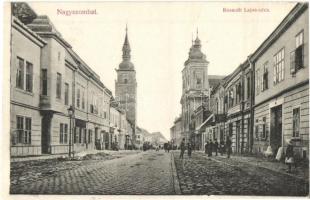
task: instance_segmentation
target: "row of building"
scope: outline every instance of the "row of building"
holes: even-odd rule
[[[189,58],[185,63],[183,74],[182,114],[175,121],[171,131],[172,141],[179,145],[181,139],[185,138],[187,142],[192,142],[196,149],[204,150],[204,144],[210,140],[226,141],[227,137],[231,137],[233,153],[264,153],[270,146],[275,156],[279,147],[286,147],[288,141],[292,141],[296,154],[303,158],[309,158],[309,45],[309,15],[307,3],[298,3],[294,7],[276,28],[254,52],[250,55],[229,75],[225,77],[215,86],[208,86],[207,71],[208,63],[200,50],[200,42],[198,38],[194,42],[189,54]]]
[[[116,97],[113,97],[112,93],[102,82],[99,77],[78,55],[57,30],[49,18],[43,15],[38,16],[28,4],[21,2],[13,2],[11,12],[11,35],[10,100],[10,125],[11,145],[10,150],[11,156],[19,156],[66,153],[70,150],[76,152],[91,149],[128,149],[135,148],[136,108],[136,83],[134,66],[130,61],[130,46],[128,41],[127,30],[123,49],[123,61],[117,70]]]

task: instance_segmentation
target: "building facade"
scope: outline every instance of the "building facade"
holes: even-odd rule
[[[286,147],[289,140],[292,140],[297,155],[304,158],[309,157],[309,51],[309,12],[307,3],[298,3],[271,34],[251,56],[251,62],[255,69],[255,103],[254,126],[254,152],[265,152],[269,145],[275,155],[279,147]]]
[[[22,15],[23,11],[16,12],[12,17],[11,26],[11,57],[10,64],[11,62],[10,72],[11,76],[10,91],[10,119],[11,117],[10,123],[11,147],[10,149],[11,155],[37,155],[41,154],[42,145],[41,140],[41,122],[42,118],[40,110],[40,91],[41,55],[42,48],[48,43],[27,27],[23,22],[18,19],[18,15]],[[28,7],[28,13],[31,13],[31,18],[35,18],[36,14]],[[11,8],[15,9],[13,4]]]
[[[220,106],[226,109],[226,121],[225,125],[226,135],[230,137],[232,141],[232,150],[237,153],[241,153],[249,152],[250,148],[251,132],[251,85],[252,76],[250,66],[247,60],[239,66],[225,81],[224,85],[225,89],[224,106]],[[219,101],[220,104],[221,99],[216,99],[216,105]]]

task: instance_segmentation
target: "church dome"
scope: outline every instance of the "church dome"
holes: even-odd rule
[[[123,60],[119,65],[119,69],[122,70],[134,70],[134,66],[132,62],[129,60]]]

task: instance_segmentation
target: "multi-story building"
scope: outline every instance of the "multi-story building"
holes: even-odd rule
[[[180,102],[182,106],[182,131],[185,137],[186,142],[190,142],[194,143],[195,138],[195,134],[193,129],[191,126],[191,117],[194,111],[199,106],[204,103],[208,101],[209,95],[208,69],[208,62],[205,55],[201,51],[201,42],[197,35],[197,36],[190,49],[189,56],[187,60],[185,61],[183,70],[182,71],[182,78],[183,82],[182,93],[181,101]]]
[[[249,63],[247,60],[238,67],[234,71],[229,77],[225,79],[224,85],[226,93],[224,98],[224,105],[219,106],[220,109],[222,107],[226,109],[226,121],[225,125],[226,135],[231,137],[232,143],[232,148],[233,152],[239,153],[243,153],[250,150],[250,143],[249,143],[251,132],[251,111],[251,72]],[[223,103],[220,99],[216,98],[216,106]]]
[[[122,56],[123,60],[119,65],[118,69],[116,69],[117,75],[117,79],[115,83],[115,97],[120,103],[120,108],[126,112],[127,119],[135,126],[136,126],[137,112],[137,91],[136,72],[134,66],[134,65],[131,61],[131,53],[130,55],[131,50],[128,38],[127,30],[127,26],[126,28],[126,32],[125,39],[122,50],[123,51],[123,55]],[[135,127],[133,130],[133,138],[134,140],[135,131]]]
[[[41,140],[41,120],[40,103],[41,59],[41,50],[46,46],[47,42],[27,27],[24,23],[37,17],[36,13],[31,8],[24,6],[23,8],[28,10],[17,9],[17,5],[12,4],[12,12],[13,14],[11,24],[11,62],[10,72],[11,76],[10,91],[10,110],[11,155],[36,155],[41,154],[42,145]],[[24,15],[24,13],[28,13],[28,17],[19,17]]]
[[[172,145],[176,147],[180,147],[179,146],[181,142],[184,137],[182,134],[182,125],[181,116],[180,116],[175,119],[174,124],[170,129],[170,140]]]
[[[38,16],[26,3],[14,2],[12,6],[12,36],[11,45],[12,49],[11,60],[11,142],[11,156],[65,153],[70,152],[77,152],[89,149],[110,149],[114,137],[110,133],[110,100],[113,94],[102,83],[99,76],[73,51],[72,47],[60,34],[47,16]],[[116,124],[122,135],[128,135],[126,118],[117,110],[118,115]],[[125,136],[120,140],[124,147]],[[69,110],[73,111],[70,116]]]
[[[307,3],[298,3],[289,13],[278,26],[259,47],[250,58],[251,64],[255,70],[255,102],[254,125],[254,152],[264,152],[269,145],[275,154],[280,146],[287,147],[287,141],[292,139],[295,151],[299,155],[304,158],[309,156],[309,50],[309,12]]]

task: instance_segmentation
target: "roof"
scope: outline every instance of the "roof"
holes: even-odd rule
[[[208,75],[208,78],[210,87],[214,87],[219,84],[222,80],[223,79],[226,77],[222,75]]]

